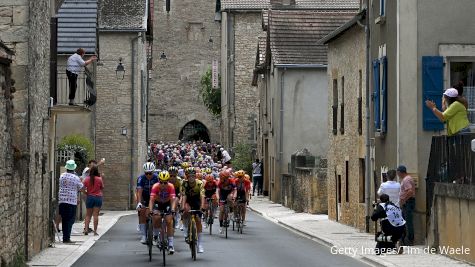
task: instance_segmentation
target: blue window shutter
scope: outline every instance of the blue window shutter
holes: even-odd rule
[[[376,59],[373,62],[373,76],[374,80],[373,89],[373,101],[374,121],[374,127],[375,131],[380,129],[380,74],[379,61],[380,60]]]
[[[425,100],[429,99],[435,102],[440,111],[441,107],[441,100],[443,92],[443,57],[439,56],[423,56],[422,59],[422,71],[423,78],[422,82],[423,92],[422,106],[423,112],[423,129],[427,131],[435,131],[444,129],[444,125],[439,120],[433,113],[430,109],[425,106]]]
[[[387,110],[388,110],[387,105],[387,58],[386,56],[382,58],[382,80],[381,89],[382,107],[381,124],[381,132],[386,134],[387,130],[387,115],[388,117]]]

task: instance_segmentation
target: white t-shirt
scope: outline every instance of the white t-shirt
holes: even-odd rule
[[[78,74],[81,72],[83,66],[85,66],[85,62],[79,54],[76,53],[74,54],[68,58],[67,65],[67,70],[73,73]]]
[[[231,160],[231,158],[229,154],[226,150],[224,150],[222,151],[223,161],[222,159],[223,163],[225,163]]]
[[[387,194],[389,197],[390,201],[394,204],[399,207],[399,201],[400,185],[398,182],[394,181],[388,181],[383,183],[382,183],[378,191],[378,195]]]

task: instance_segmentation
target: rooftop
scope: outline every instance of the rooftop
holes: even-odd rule
[[[221,0],[221,10],[257,10],[268,9],[273,5],[274,9],[278,8],[283,9],[358,9],[360,4],[359,0],[295,0],[295,6],[281,5],[282,0]]]
[[[99,31],[146,31],[147,27],[147,0],[101,0],[99,7]]]

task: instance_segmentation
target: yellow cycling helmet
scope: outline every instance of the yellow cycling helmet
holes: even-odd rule
[[[159,173],[159,180],[165,182],[169,180],[170,176],[169,172],[167,171],[163,171]]]
[[[190,163],[188,162],[183,162],[181,165],[183,169],[186,169],[190,167]]]
[[[240,170],[236,172],[235,171],[234,175],[239,178],[240,177],[244,177],[245,173],[245,171],[244,170]]]

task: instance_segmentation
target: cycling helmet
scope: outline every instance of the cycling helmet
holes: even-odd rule
[[[210,182],[214,180],[214,176],[212,174],[208,174],[205,176],[205,180]]]
[[[188,167],[187,169],[186,167],[185,173],[188,175],[192,175],[196,174],[195,168],[193,167]]]
[[[230,172],[228,171],[222,171],[221,173],[220,171],[219,177],[222,178],[229,178],[230,176]]]
[[[248,174],[244,174],[246,175],[244,176],[246,180],[250,180],[250,176]]]
[[[168,171],[163,171],[159,173],[159,177],[160,181],[168,181],[170,177],[170,175]]]
[[[212,172],[211,168],[205,168],[204,171],[205,173],[210,174]]]
[[[174,167],[176,166],[170,166],[168,170],[170,174],[177,174],[178,172],[178,168]]]
[[[151,172],[155,171],[155,167],[156,168],[154,163],[152,162],[146,162],[143,166],[144,172]]]
[[[239,178],[244,177],[245,173],[245,171],[244,170],[240,170],[236,172],[235,171],[234,175]]]
[[[190,163],[188,162],[183,162],[182,164],[182,168],[186,169],[190,167]]]

